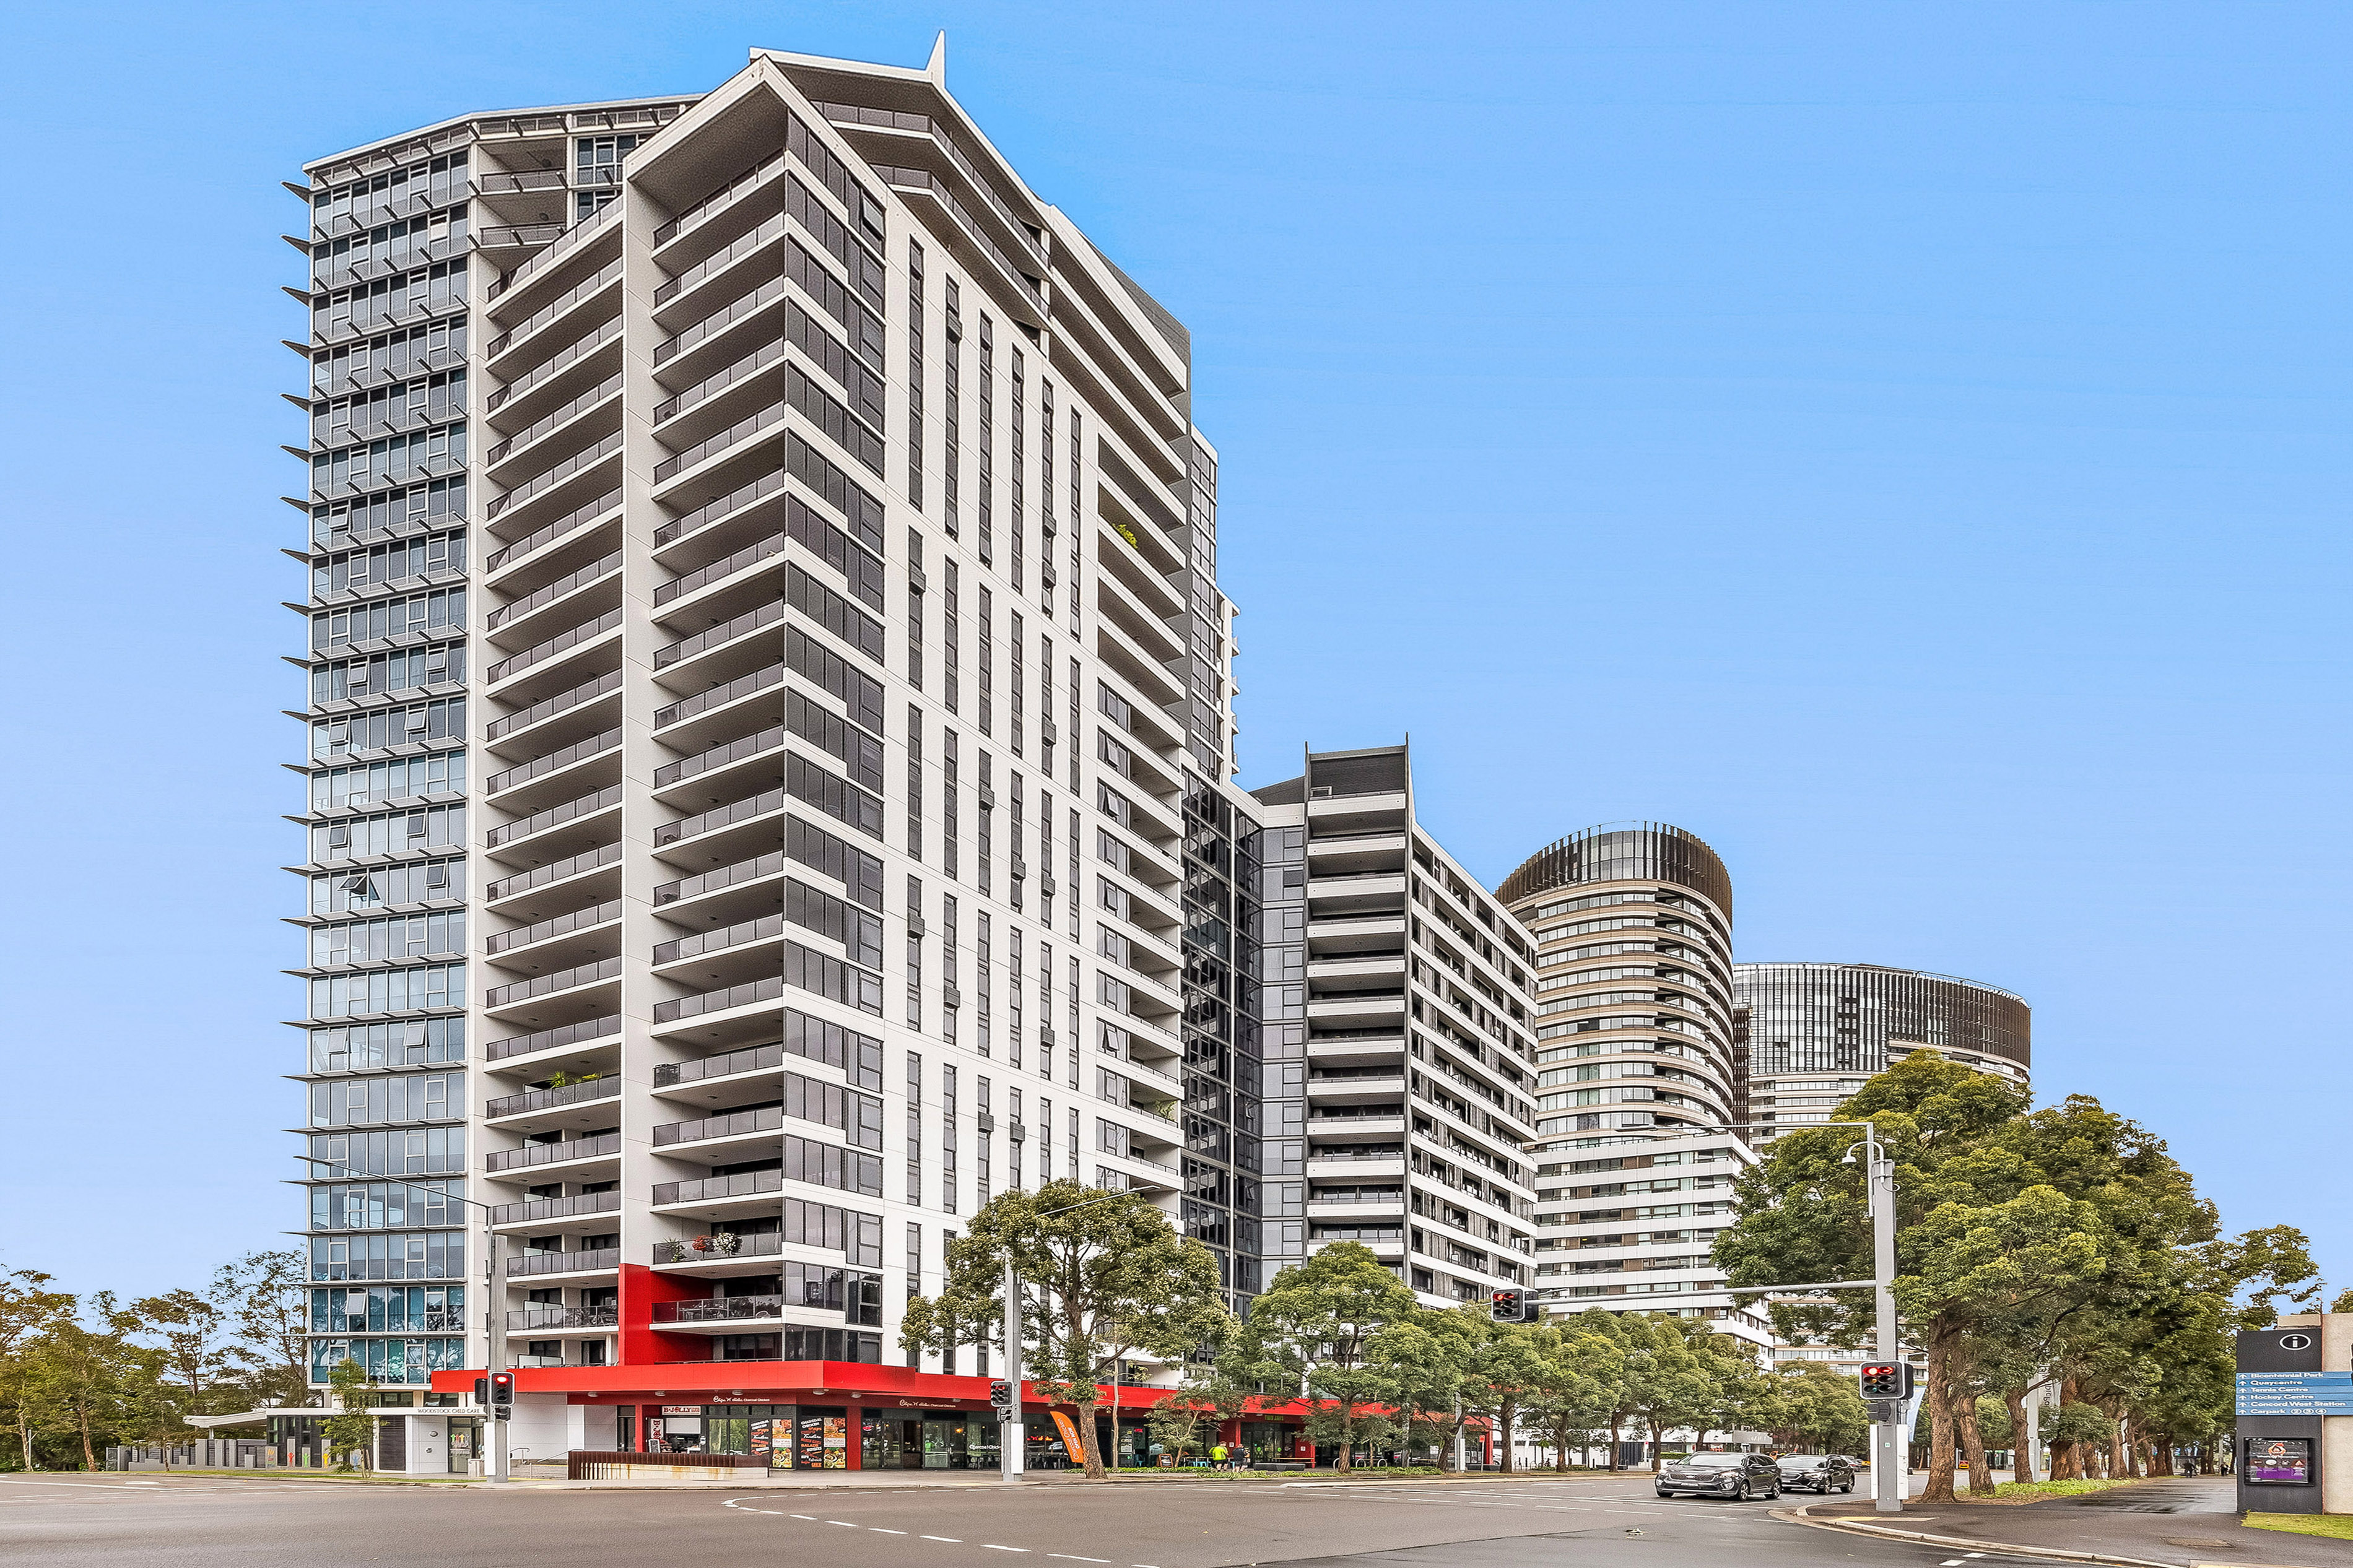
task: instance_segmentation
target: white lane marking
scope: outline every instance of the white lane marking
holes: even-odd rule
[[[907,1531],[888,1529],[883,1527],[866,1527],[875,1532],[905,1535]]]
[[[924,1540],[952,1543],[961,1543],[961,1538],[951,1538],[940,1537],[934,1535],[925,1534],[920,1537]]]
[[[983,1549],[1028,1553],[1032,1549],[1029,1549],[985,1543]]]
[[[823,1521],[829,1524],[848,1528],[860,1528],[861,1527],[851,1521]]]
[[[157,1480],[132,1480],[121,1484],[128,1486],[160,1486],[164,1484]]]
[[[809,1521],[817,1521],[814,1516],[809,1516],[796,1514],[790,1514],[788,1517]]]
[[[1110,1560],[1060,1553],[1048,1553],[1049,1558],[1060,1558],[1065,1560],[1101,1563],[1108,1563]]]

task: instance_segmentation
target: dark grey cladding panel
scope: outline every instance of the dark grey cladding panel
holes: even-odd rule
[[[1405,751],[1401,750],[1309,758],[1308,782],[1316,795],[1347,796],[1403,792],[1408,784],[1408,759]]]
[[[1249,792],[1253,798],[1261,804],[1275,806],[1303,804],[1305,797],[1305,780],[1303,776],[1261,787]]]

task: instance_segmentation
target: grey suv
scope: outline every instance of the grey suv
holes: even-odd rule
[[[1853,1491],[1856,1471],[1852,1462],[1841,1456],[1800,1455],[1783,1455],[1778,1460],[1781,1486],[1790,1490],[1809,1490],[1826,1495],[1833,1491],[1846,1493]]]
[[[1740,1500],[1778,1497],[1781,1489],[1781,1471],[1774,1459],[1767,1455],[1711,1452],[1694,1454],[1668,1462],[1658,1475],[1656,1488],[1658,1496],[1694,1495],[1720,1497]]]

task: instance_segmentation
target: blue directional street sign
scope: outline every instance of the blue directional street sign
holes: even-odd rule
[[[2353,1415],[2353,1371],[2296,1371],[2289,1372],[2242,1372],[2236,1374],[2236,1414],[2242,1416],[2312,1416]]]

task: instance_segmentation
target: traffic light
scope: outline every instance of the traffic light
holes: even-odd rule
[[[1491,1318],[1494,1322],[1519,1323],[1536,1321],[1539,1315],[1536,1304],[1531,1297],[1519,1290],[1504,1289],[1493,1291],[1491,1296]]]
[[[1007,1380],[993,1380],[990,1384],[989,1402],[998,1412],[1009,1414],[1015,1407],[1017,1402],[1012,1383]]]
[[[1909,1397],[1914,1389],[1914,1369],[1906,1363],[1865,1364],[1859,1371],[1860,1394],[1864,1400],[1902,1400]]]
[[[511,1372],[492,1373],[488,1379],[491,1405],[494,1418],[503,1420],[512,1416],[515,1388],[515,1377]]]

